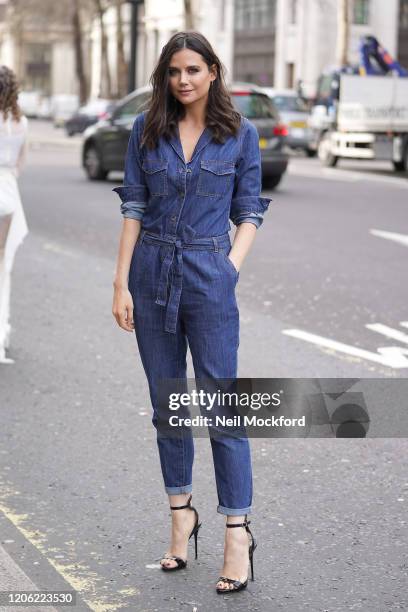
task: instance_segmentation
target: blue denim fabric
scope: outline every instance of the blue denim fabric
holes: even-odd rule
[[[177,227],[179,235],[187,231],[189,236],[205,237],[223,233],[231,229],[229,218],[236,225],[248,220],[259,228],[271,199],[260,197],[261,183],[261,166],[258,134],[255,126],[242,116],[238,137],[228,137],[223,145],[212,141],[210,128],[205,128],[199,139],[190,162],[185,162],[179,134],[175,135],[168,141],[161,137],[158,146],[152,151],[140,146],[146,111],[136,117],[129,141],[125,165],[124,186],[113,189],[121,198],[121,212],[126,218],[143,219],[143,228],[153,232],[174,234]],[[192,201],[196,202],[196,207],[191,206]]]
[[[147,206],[147,203],[133,202],[126,202],[126,209],[124,205],[125,212],[124,215],[125,218],[132,218],[136,220],[142,220],[144,212]],[[254,212],[249,214],[245,213],[238,218],[235,222],[236,226],[243,222],[251,222],[259,228],[263,220],[263,213],[258,213]]]
[[[157,428],[157,441],[165,489],[168,494],[191,492],[194,448],[192,435],[184,432],[179,438],[162,436],[157,427],[160,408],[159,393],[161,379],[185,379],[187,343],[190,349],[196,378],[236,379],[239,338],[239,314],[235,294],[239,273],[228,256],[231,248],[229,218],[236,225],[251,217],[259,226],[270,200],[260,197],[261,177],[258,131],[243,117],[238,137],[229,137],[223,145],[212,141],[210,130],[206,128],[199,139],[190,162],[185,163],[179,133],[168,142],[161,138],[154,151],[139,147],[144,118],[144,114],[137,117],[130,137],[125,165],[124,186],[115,189],[122,201],[121,210],[125,217],[136,218],[141,212],[142,228],[133,253],[129,273],[129,290],[133,296],[135,332],[141,358],[148,382],[153,411],[152,423]],[[222,514],[241,515],[251,513],[252,495],[252,478],[249,440],[245,437],[215,435],[210,431],[218,498],[217,511]]]
[[[175,333],[165,332],[166,310],[156,300],[158,279],[161,275],[161,269],[171,245],[156,235],[142,230],[132,257],[129,275],[129,289],[133,298],[135,331],[142,363],[148,380],[153,412],[152,422],[156,429],[160,409],[159,392],[161,379],[186,379],[186,361],[187,343],[191,352],[196,379],[237,378],[237,354],[239,342],[239,315],[235,294],[235,288],[239,275],[228,257],[231,244],[228,232],[215,238],[199,239],[183,243],[179,250],[183,270],[178,270],[178,260],[173,273],[176,279],[183,279],[177,316],[174,309],[170,313],[175,325]],[[249,441],[246,437],[216,436],[210,435],[219,504],[217,510],[220,514],[241,515],[251,512],[252,494],[252,477]],[[192,435],[184,432],[179,438],[162,436],[157,430],[157,441],[165,489],[170,494],[192,491],[192,472],[194,456],[194,447]]]

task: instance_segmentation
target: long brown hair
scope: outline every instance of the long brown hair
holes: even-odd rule
[[[9,68],[3,65],[4,66],[0,66],[0,110],[3,114],[4,119],[7,120],[9,112],[17,123],[21,118],[22,114],[21,110],[18,104],[18,99],[19,87],[15,73]]]
[[[144,130],[141,145],[145,145],[149,149],[156,148],[159,137],[163,136],[168,139],[175,133],[179,119],[185,117],[185,107],[171,93],[169,87],[169,65],[173,54],[185,48],[192,50],[200,54],[209,68],[215,63],[217,71],[217,77],[212,83],[209,89],[205,121],[206,125],[211,131],[214,140],[219,143],[224,142],[226,137],[237,134],[241,123],[241,115],[234,107],[225,83],[225,68],[215,53],[207,39],[201,33],[194,31],[175,33],[163,48],[155,68],[150,78],[150,83],[153,88],[152,96],[145,119]]]

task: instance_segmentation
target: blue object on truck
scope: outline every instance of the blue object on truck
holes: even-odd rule
[[[359,50],[360,54],[360,62],[359,71],[360,75],[384,75],[390,72],[394,72],[402,77],[408,77],[408,71],[401,66],[388,52],[379,42],[374,36],[365,36],[361,38]]]

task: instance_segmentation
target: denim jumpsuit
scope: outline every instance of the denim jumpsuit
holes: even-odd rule
[[[187,343],[190,349],[196,378],[237,378],[237,354],[239,342],[239,315],[235,294],[239,273],[228,256],[231,247],[229,218],[236,225],[247,220],[259,227],[271,200],[260,197],[261,177],[259,138],[255,126],[242,116],[238,136],[229,136],[222,145],[213,141],[210,128],[205,128],[197,143],[190,162],[185,161],[178,130],[170,140],[161,137],[154,151],[140,146],[145,116],[144,112],[135,119],[128,145],[123,186],[114,189],[122,199],[121,210],[124,217],[141,220],[141,230],[133,252],[129,273],[129,290],[133,298],[135,331],[140,355],[148,381],[153,411],[152,423],[156,428],[159,405],[159,384],[161,379],[185,379]],[[217,512],[228,515],[243,515],[251,512],[252,494],[252,474],[249,442],[246,437],[210,436],[218,497]],[[160,436],[158,431],[157,441],[165,489],[168,494],[189,493],[192,489],[192,474],[194,447],[192,434],[180,438]]]

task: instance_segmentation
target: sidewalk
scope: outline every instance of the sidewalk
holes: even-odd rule
[[[53,126],[52,122],[43,120],[33,119],[29,119],[29,129],[28,142],[30,150],[36,150],[40,148],[47,147],[57,148],[80,149],[82,142],[82,134],[78,134],[70,138],[66,133],[64,128],[57,128]]]
[[[0,592],[7,591],[38,591],[38,588],[12,559],[0,544]],[[54,607],[32,606],[4,606],[0,605],[0,612],[12,609],[16,611],[31,611],[34,609],[38,612],[58,612]]]

